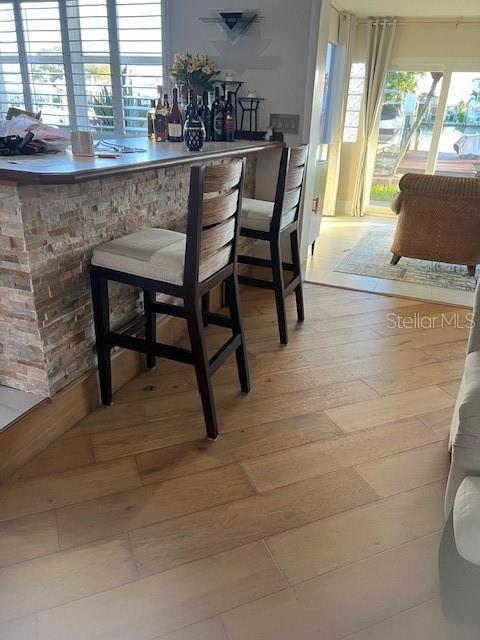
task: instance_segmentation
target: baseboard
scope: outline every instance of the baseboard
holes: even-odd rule
[[[335,211],[334,215],[339,216],[353,216],[353,201],[347,201],[337,200],[335,206]]]
[[[0,482],[6,480],[19,468],[50,445],[55,440],[100,405],[97,369],[93,369],[63,389],[50,399],[46,400],[29,411],[0,432]],[[142,368],[142,356],[136,352],[121,350],[112,355],[112,383],[115,392],[137,375]],[[157,340],[174,345],[186,332],[185,320],[173,317],[162,317],[157,326]],[[213,310],[220,308],[220,293],[218,289],[212,292],[210,303]]]

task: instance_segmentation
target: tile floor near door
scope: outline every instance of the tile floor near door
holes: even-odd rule
[[[96,410],[16,474],[0,491],[0,639],[11,640],[474,640],[480,633],[445,618],[441,605],[442,579],[437,569],[444,525],[442,503],[449,462],[446,439],[463,363],[467,330],[451,327],[416,330],[402,328],[400,320],[418,314],[438,317],[445,309],[463,319],[467,310],[409,300],[306,284],[306,322],[297,327],[292,302],[289,298],[290,342],[286,348],[277,342],[273,296],[268,292],[248,290],[243,295],[253,388],[249,397],[240,394],[233,363],[226,364],[216,375],[215,388],[222,436],[216,443],[206,441],[193,371],[177,363],[159,362],[154,372],[144,372],[117,393],[113,407]],[[219,343],[221,330],[208,327],[212,348]],[[398,325],[389,329],[386,314],[396,314]]]
[[[309,258],[307,265],[306,279],[311,282],[374,292],[382,294],[405,296],[422,300],[472,306],[474,293],[435,286],[429,286],[374,277],[338,272],[334,270],[347,253],[351,250],[366,232],[377,226],[395,227],[397,219],[396,215],[388,215],[382,216],[369,216],[359,217],[345,216],[323,217],[319,237],[316,242],[314,256]]]
[[[5,386],[0,384],[0,431],[28,411],[45,400],[45,398],[39,395],[25,392]]]

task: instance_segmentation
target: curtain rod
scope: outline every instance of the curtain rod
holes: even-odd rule
[[[423,19],[396,18],[397,24],[451,24],[455,25],[466,24],[480,24],[480,19],[431,19],[427,18]],[[358,24],[367,24],[369,19],[365,17],[358,18]],[[393,19],[388,19],[386,24],[393,24]],[[383,20],[378,21],[378,19],[372,24],[383,23]]]

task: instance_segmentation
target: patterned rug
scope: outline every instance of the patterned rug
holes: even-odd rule
[[[468,276],[466,266],[449,264],[409,258],[402,258],[398,265],[390,265],[392,255],[390,249],[395,229],[393,228],[378,227],[365,233],[360,240],[345,256],[333,271],[367,276],[431,286],[468,291],[475,291],[476,283],[476,278]]]

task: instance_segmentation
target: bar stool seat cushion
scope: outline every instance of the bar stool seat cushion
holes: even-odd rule
[[[94,250],[92,261],[93,265],[173,284],[182,285],[183,281],[185,257],[186,235],[178,232],[157,228],[148,228],[119,238],[101,245]]]
[[[241,227],[261,231],[269,231],[273,214],[274,203],[269,201],[260,200],[247,198],[243,198],[242,204]],[[293,209],[282,216],[281,228],[293,222],[295,215],[295,210]]]

